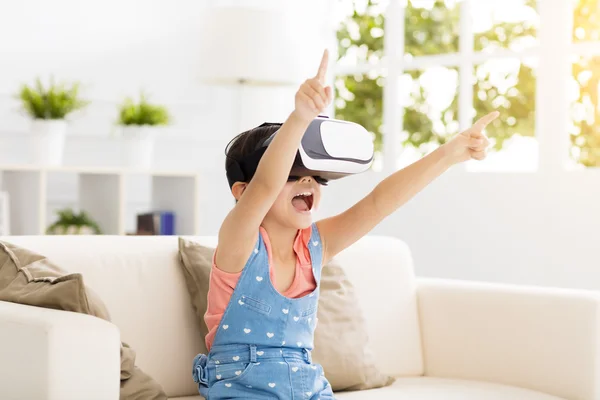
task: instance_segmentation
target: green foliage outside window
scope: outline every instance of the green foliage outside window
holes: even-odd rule
[[[572,147],[571,154],[581,164],[588,167],[600,167],[600,113],[598,99],[598,91],[600,87],[600,56],[592,56],[590,57],[578,57],[577,61],[572,64],[572,76],[579,90],[575,100],[571,105],[573,120],[573,125],[570,130]],[[573,37],[573,42],[590,41],[600,41],[600,12],[597,0],[579,0],[575,7]]]
[[[534,68],[528,64],[514,60],[519,67],[505,70],[488,68],[485,64],[474,66],[473,103],[473,117],[482,116],[493,110],[499,110],[501,115],[488,129],[488,134],[494,141],[494,149],[500,150],[507,139],[516,134],[523,136],[534,136],[536,78]],[[405,12],[405,53],[414,56],[436,55],[459,52],[460,7],[454,2],[436,0],[431,8],[422,8],[422,2],[408,2]],[[382,129],[383,89],[385,77],[368,74],[339,77],[337,82],[336,117],[358,122],[375,135],[376,149],[381,150]],[[428,113],[427,94],[418,81],[424,71],[406,71],[417,88],[410,91],[410,101],[404,109],[403,126],[404,131],[403,144],[418,148],[427,144],[443,144],[452,134],[457,132],[458,95],[434,118]],[[587,119],[574,122],[574,130],[571,137],[580,163],[589,166],[600,166],[600,123],[593,123],[594,116],[598,117],[598,85],[600,81],[600,57],[591,57],[573,65],[573,75],[580,87],[579,99],[575,102],[574,107],[587,104]],[[380,0],[367,0],[367,7],[355,7],[355,12],[345,20],[338,31],[339,55],[342,59],[349,51],[358,49],[359,61],[365,62],[372,57],[381,58],[383,54],[385,20],[379,12],[373,12],[381,9]],[[496,22],[486,31],[474,33],[474,51],[485,51],[495,48],[512,48],[537,36],[536,25],[527,21],[512,22]],[[574,9],[574,36],[578,35],[580,40],[591,40],[600,36],[600,18],[596,0],[579,0]],[[526,0],[525,5],[533,11],[537,7],[534,0]],[[500,80],[505,83],[501,85],[494,84]],[[590,70],[599,73],[590,74]]]

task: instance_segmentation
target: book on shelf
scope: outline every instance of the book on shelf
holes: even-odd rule
[[[175,216],[173,212],[167,211],[156,211],[154,212],[143,213],[137,215],[137,226],[136,235],[175,235]]]

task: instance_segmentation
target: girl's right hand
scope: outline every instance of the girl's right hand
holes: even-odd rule
[[[310,122],[319,115],[323,113],[332,101],[332,90],[330,86],[324,87],[328,63],[328,50],[325,50],[316,76],[305,81],[300,87],[295,97],[295,109],[294,113],[303,120]]]

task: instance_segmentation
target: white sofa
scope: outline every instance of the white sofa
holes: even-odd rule
[[[587,400],[600,399],[600,296],[594,292],[549,289],[414,278],[410,251],[403,242],[392,238],[369,236],[339,256],[357,290],[361,308],[366,315],[371,346],[381,369],[399,378],[394,385],[381,389],[337,394],[338,399],[475,400],[545,400],[556,399]],[[119,396],[119,339],[129,343],[137,352],[137,364],[159,382],[172,399],[200,400],[191,375],[191,363],[202,341],[179,263],[177,237],[116,237],[112,236],[66,237],[24,237],[0,238],[48,256],[64,268],[83,273],[86,284],[99,293],[110,310],[113,324],[85,315],[0,302],[0,400],[117,400]],[[215,237],[196,237],[197,242],[215,245]]]

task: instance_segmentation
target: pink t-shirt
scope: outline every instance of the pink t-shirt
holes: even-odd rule
[[[211,271],[209,289],[207,303],[207,311],[204,318],[208,329],[208,333],[205,339],[207,349],[210,351],[218,327],[235,288],[242,272],[234,273],[227,273],[217,268],[213,258],[213,267]],[[299,298],[309,294],[315,290],[316,284],[312,270],[312,265],[308,245],[312,231],[311,227],[303,230],[299,230],[294,243],[293,248],[296,254],[296,265],[295,276],[289,288],[280,294],[290,298]],[[272,254],[270,241],[266,231],[260,226],[260,232],[266,247],[268,255],[270,275],[271,282],[275,288],[276,279],[272,265]]]

